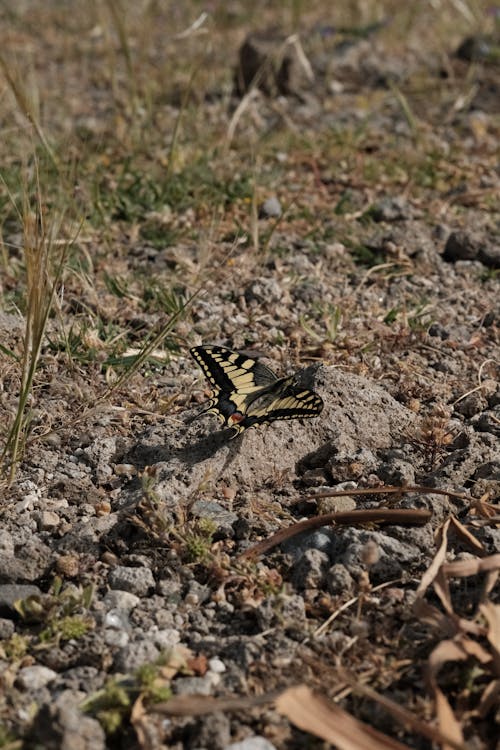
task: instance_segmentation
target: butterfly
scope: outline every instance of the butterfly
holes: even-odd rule
[[[295,375],[278,378],[272,370],[257,360],[221,346],[208,345],[191,348],[190,352],[212,387],[214,393],[205,412],[215,413],[225,425],[231,427],[235,432],[234,437],[248,428],[281,419],[292,419],[304,417],[314,417],[322,413],[323,401],[316,393],[299,385]]]

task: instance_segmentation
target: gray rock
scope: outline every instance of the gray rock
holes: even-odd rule
[[[11,533],[4,529],[0,529],[0,555],[8,557],[14,556],[14,541]]]
[[[145,640],[141,640],[129,644],[120,650],[116,656],[114,666],[117,671],[124,673],[132,672],[144,664],[149,663],[155,663],[160,655],[160,651],[152,642]]]
[[[294,559],[298,560],[309,550],[318,550],[330,555],[335,547],[335,539],[333,530],[324,528],[326,529],[317,530],[310,532],[305,532],[289,540],[282,545],[283,551],[293,555]]]
[[[444,248],[443,259],[450,262],[456,262],[462,260],[477,260],[490,267],[498,268],[500,264],[500,248],[494,246],[486,239],[476,232],[456,231],[451,233]]]
[[[54,671],[42,665],[35,665],[23,668],[22,667],[17,676],[16,682],[23,690],[39,690],[57,678],[58,674]]]
[[[224,530],[224,532],[232,536],[232,525],[238,518],[237,514],[228,510],[218,502],[207,500],[198,500],[191,506],[191,512],[196,516],[200,518],[206,518],[211,520],[216,524],[218,528]]]
[[[326,553],[316,549],[309,549],[299,558],[292,568],[292,582],[297,589],[302,590],[309,588],[317,588],[321,587],[325,579],[327,569],[330,563],[330,558]]]
[[[134,594],[127,591],[117,589],[115,590],[109,590],[104,598],[104,604],[107,608],[122,610],[125,612],[129,612],[135,608],[140,602],[140,598]]]
[[[415,472],[414,468],[409,462],[399,459],[395,459],[382,464],[380,465],[376,472],[379,478],[387,484],[399,486],[410,485],[415,485]]]
[[[282,212],[282,208],[281,204],[279,200],[276,196],[271,196],[262,203],[259,207],[259,218],[277,218],[281,216]]]
[[[401,197],[385,197],[373,205],[369,212],[374,221],[379,222],[389,222],[405,220],[411,218],[411,210],[406,200]]]
[[[231,723],[228,715],[221,712],[216,712],[208,716],[198,718],[189,734],[189,746],[199,748],[205,748],[208,750],[224,750],[230,741],[231,737]]]
[[[265,738],[255,734],[254,736],[248,737],[243,740],[227,745],[223,750],[277,750],[275,745],[271,743]]]
[[[33,585],[13,584],[4,584],[0,586],[0,613],[6,614],[12,611],[14,603],[18,600],[23,600],[30,596],[41,596],[42,594],[41,590],[37,587]]]
[[[267,597],[255,610],[255,615],[259,626],[261,630],[266,630],[272,627],[300,628],[303,629],[306,619],[305,606],[302,596],[294,595],[279,594]]]
[[[172,628],[166,628],[164,629],[153,630],[146,632],[146,636],[151,639],[158,648],[162,650],[170,649],[171,648],[180,642],[180,634],[179,630]]]
[[[106,741],[104,731],[97,720],[80,712],[79,705],[86,696],[83,692],[66,690],[53,702],[49,705],[44,705],[36,715],[30,735],[33,744],[46,750],[106,750]]]
[[[155,582],[151,569],[146,567],[134,568],[123,566],[116,566],[110,573],[108,579],[109,584],[112,589],[117,589],[140,596],[146,596],[151,589],[155,587]]]
[[[354,583],[352,576],[344,565],[340,563],[335,563],[329,570],[326,577],[328,591],[333,595],[349,594],[352,592]]]
[[[5,618],[0,618],[0,640],[8,639],[14,634],[15,628],[13,621]]]

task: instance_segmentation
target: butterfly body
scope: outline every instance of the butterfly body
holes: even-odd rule
[[[191,348],[190,352],[202,370],[212,387],[214,394],[206,411],[215,413],[225,425],[230,427],[238,434],[248,428],[280,419],[289,419],[318,416],[323,407],[323,402],[317,394],[299,385],[295,375],[278,378],[274,372],[257,360],[224,347],[210,345]]]

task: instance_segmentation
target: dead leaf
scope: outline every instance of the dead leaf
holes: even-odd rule
[[[305,685],[286,689],[277,699],[275,704],[278,712],[287,717],[291,723],[303,730],[334,744],[338,750],[409,750],[408,746],[402,744],[356,719],[339,707],[329,702],[323,697],[316,694]]]
[[[476,550],[481,552],[484,551],[484,545],[478,540],[474,536],[458,519],[453,516],[451,518],[451,524],[455,532],[461,539],[467,543]]]
[[[493,655],[496,671],[500,677],[500,605],[497,605],[492,602],[488,602],[480,605],[479,609],[487,621],[488,627],[487,638],[493,650]]]
[[[437,552],[432,561],[430,566],[424,574],[418,587],[416,593],[417,597],[422,597],[431,583],[433,582],[436,577],[441,566],[445,560],[447,549],[447,534],[450,523],[450,519],[447,519],[440,529],[439,532],[441,538],[441,542]]]
[[[444,563],[442,567],[445,574],[450,577],[465,577],[475,575],[500,569],[500,553],[488,557],[466,560],[462,560],[450,563]]]

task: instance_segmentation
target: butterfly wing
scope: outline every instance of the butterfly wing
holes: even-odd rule
[[[299,385],[294,375],[284,378],[278,379],[274,372],[256,360],[224,347],[211,345],[191,348],[190,352],[202,370],[212,387],[214,394],[206,410],[214,413],[238,434],[248,428],[280,419],[289,419],[318,416],[323,408],[323,401],[316,393]]]
[[[214,394],[206,411],[210,411],[218,415],[225,424],[232,426],[243,421],[248,406],[255,394],[273,385],[278,379],[274,372],[256,360],[224,347],[211,345],[195,347],[189,351],[198,364],[212,387]]]
[[[243,419],[239,423],[231,425],[237,434],[250,427],[272,422],[276,420],[314,417],[319,415],[323,408],[323,402],[320,396],[314,392],[297,384],[295,376],[281,379],[264,391],[254,395]]]

